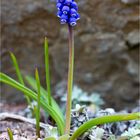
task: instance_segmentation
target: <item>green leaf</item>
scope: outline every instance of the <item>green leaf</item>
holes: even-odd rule
[[[17,76],[19,81],[22,85],[25,85],[23,79],[18,65],[17,60],[15,56],[12,52],[10,52],[11,60],[12,58],[13,65],[16,71]]]
[[[13,138],[13,134],[10,128],[7,128],[8,135],[10,140],[15,140]]]
[[[48,97],[49,105],[51,106],[52,105],[51,98],[51,94],[50,81],[49,67],[49,56],[48,43],[46,36],[45,38],[44,44],[45,58],[45,65],[46,79],[46,83],[47,87]]]
[[[34,78],[30,76],[25,76],[25,78],[29,85],[36,91],[37,91],[37,89],[36,82]],[[51,97],[52,99],[51,98],[52,102],[52,106],[57,112],[59,114],[64,121],[64,117],[61,110],[56,102],[53,98],[54,97]],[[41,86],[40,88],[41,92],[41,98],[42,96],[45,103],[47,101],[48,103],[48,96],[47,98],[48,95],[46,90]]]
[[[140,119],[140,112],[136,113],[126,114],[121,115],[117,115],[105,116],[97,118],[92,119],[88,121],[79,127],[73,134],[70,139],[71,140],[75,140],[77,138],[89,129],[93,127],[94,126],[95,126],[107,123],[111,123],[121,121],[135,120]]]
[[[36,82],[37,88],[37,102],[36,115],[36,133],[39,139],[40,137],[40,80],[37,68],[35,71]]]
[[[17,76],[19,81],[22,85],[26,85],[24,83],[23,77],[22,79],[22,74],[21,74],[19,66],[17,60],[15,56],[12,52],[10,52],[11,60],[12,58],[13,65],[16,71]],[[30,104],[31,103],[29,97],[25,96],[28,104]]]
[[[8,76],[3,73],[0,72],[0,82],[2,82],[11,86],[21,91],[27,96],[37,101],[37,94],[33,91],[21,84]],[[46,110],[55,121],[57,123],[58,129],[61,135],[64,133],[64,121],[62,117],[58,113],[55,109],[56,108],[51,107],[48,103],[41,99],[40,102],[43,109]]]

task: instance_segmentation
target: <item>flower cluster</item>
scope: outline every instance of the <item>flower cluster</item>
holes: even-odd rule
[[[72,26],[75,26],[78,19],[79,21],[80,17],[77,11],[78,11],[78,8],[77,3],[73,0],[57,0],[57,2],[56,6],[58,10],[57,15],[60,19],[61,23],[62,24],[66,24],[66,23]]]

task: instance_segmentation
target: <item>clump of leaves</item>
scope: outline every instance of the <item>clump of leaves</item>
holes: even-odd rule
[[[2,82],[11,86],[17,89],[22,92],[23,92],[24,95],[30,99],[35,100],[37,103],[38,99],[38,88],[35,79],[30,77],[26,78],[28,79],[28,83],[32,86],[33,90],[27,87],[23,81],[24,79],[21,73],[19,68],[18,63],[13,53],[12,55],[12,59],[14,66],[16,70],[17,75],[19,82],[13,79],[7,75],[3,73],[0,73],[0,82]],[[64,133],[64,117],[62,113],[60,108],[56,102],[51,95],[51,105],[49,104],[50,96],[46,90],[40,85],[40,106],[54,119],[57,124],[60,135]],[[48,59],[48,51],[47,51],[46,47],[48,47],[47,43],[48,45],[47,39],[45,39],[44,47],[45,53],[47,56],[45,56],[45,59]],[[48,78],[48,72],[46,75],[46,78]],[[48,68],[46,65],[45,68]],[[44,64],[48,64],[48,61],[47,63]],[[50,70],[45,70],[48,71]],[[22,83],[21,81],[22,78]],[[29,103],[30,104],[31,100]]]

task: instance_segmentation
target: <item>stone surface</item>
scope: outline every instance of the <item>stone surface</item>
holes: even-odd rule
[[[126,4],[119,0],[108,0],[104,1],[100,0],[79,0],[79,11],[81,15],[81,19],[79,20],[78,25],[74,28],[75,32],[75,67],[74,82],[87,91],[96,91],[100,93],[107,103],[106,106],[110,107],[114,107],[118,109],[136,106],[139,93],[139,81],[138,77],[139,73],[139,40],[138,36],[139,22],[139,5],[136,3]],[[56,11],[54,1],[42,0],[23,0],[25,1],[14,0],[10,1],[6,0],[2,0],[1,5],[1,20],[2,18],[1,27],[1,43],[2,71],[15,78],[14,70],[11,64],[11,62],[7,51],[12,51],[17,57],[21,67],[22,73],[34,75],[34,68],[38,65],[43,85],[45,81],[44,65],[43,42],[44,36],[47,36],[49,40],[51,65],[51,71],[52,85],[54,88],[56,84],[67,78],[68,63],[67,26],[61,26],[58,19],[55,15]],[[23,99],[20,94],[13,94],[19,92],[8,87],[9,86],[2,85],[2,97],[9,99],[12,101],[22,101]]]
[[[137,47],[140,43],[140,39],[139,30],[134,30],[134,31],[129,33],[126,39],[126,41],[127,41],[129,46],[131,47],[135,47],[136,46]]]
[[[121,0],[123,3],[128,4],[133,4],[137,3],[138,5],[139,1],[140,0]]]

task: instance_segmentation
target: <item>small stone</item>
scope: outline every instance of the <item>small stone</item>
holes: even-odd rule
[[[126,4],[136,4],[140,1],[138,0],[122,0],[120,1]]]
[[[78,121],[82,122],[86,119],[85,118],[84,116],[79,116]]]
[[[79,128],[82,124],[83,123],[78,123]]]
[[[112,108],[106,108],[108,109],[98,111],[96,115],[96,117],[101,117],[102,116],[115,114],[115,110]]]
[[[140,44],[140,35],[138,30],[135,30],[131,32],[127,35],[126,40],[129,46],[130,47],[134,47],[139,44]]]
[[[86,73],[83,78],[84,81],[89,84],[92,84],[93,80],[94,80],[93,75],[92,73]]]

